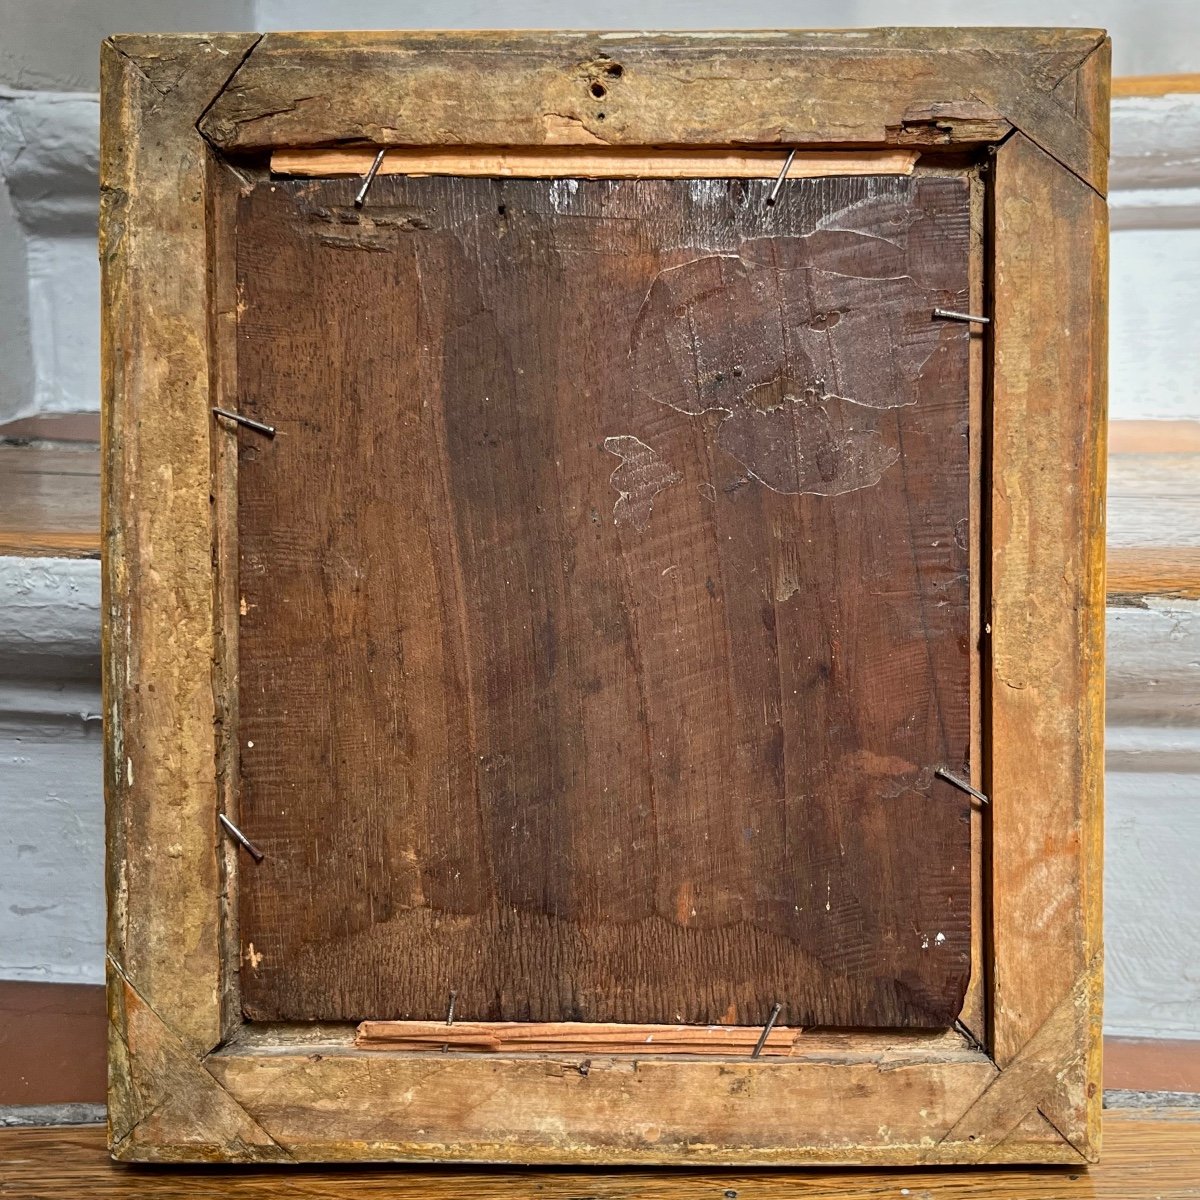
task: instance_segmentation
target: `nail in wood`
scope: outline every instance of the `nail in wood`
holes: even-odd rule
[[[230,836],[251,855],[256,863],[260,863],[264,860],[265,856],[228,817],[223,814],[219,814],[219,821]]]
[[[383,161],[386,150],[385,148],[378,151],[353,202],[355,208],[362,208],[364,204],[369,189]]]
[[[238,413],[214,406],[211,411],[216,415],[229,420],[263,434],[272,439],[276,433],[275,427],[244,416]]]
[[[797,150],[793,148],[788,154],[782,169],[766,199],[766,205],[770,207],[775,205],[792,164]]]
[[[989,801],[988,797],[968,783],[952,774],[944,768],[940,767],[934,770],[935,776],[944,780],[977,800],[982,804],[987,805]]]
[[[969,314],[947,309],[935,308],[933,312],[933,318],[973,323],[990,324],[990,317]]]
[[[782,1003],[776,1002],[753,1050],[751,1057],[755,1059],[759,1057],[782,1010]]]
[[[449,1003],[446,1023],[448,1027],[453,1024],[457,995],[457,991],[452,989],[449,994]],[[449,1042],[442,1044],[442,1052],[446,1053],[450,1050]]]

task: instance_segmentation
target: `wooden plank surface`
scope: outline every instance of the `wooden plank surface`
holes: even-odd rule
[[[1106,374],[1107,214],[1101,197],[1019,134],[1004,144],[995,157],[995,219],[992,519],[991,845],[994,964],[991,1051],[1008,1078],[1021,1079],[1014,1066],[1043,1071],[1039,1109],[1082,1154],[1094,1155],[1099,1113],[1104,665],[1104,535]],[[1043,320],[1052,308],[1061,315],[1056,323]]]
[[[404,145],[828,145],[853,148],[999,143],[1014,126],[1070,170],[1103,192],[1107,167],[1107,124],[1093,96],[1095,82],[1108,76],[1107,40],[1100,30],[1070,29],[888,29],[725,32],[721,33],[469,32],[267,33],[198,126],[217,148],[228,151],[365,143]]]
[[[239,442],[241,820],[267,859],[240,872],[244,1007],[253,1018],[443,1018],[453,988],[461,1019],[761,1024],[777,1000],[786,1025],[946,1027],[957,1014],[969,968],[970,835],[968,798],[932,775],[938,765],[969,772],[967,326],[930,319],[934,306],[963,307],[967,289],[968,187],[961,176],[795,180],[772,211],[766,182],[377,179],[363,213],[351,207],[356,181],[262,183],[242,205],[239,233],[239,407],[279,428],[275,440],[229,431]]]
[[[1112,96],[1117,97],[1157,97],[1181,94],[1191,94],[1200,92],[1200,73],[1182,73],[1180,74],[1166,74],[1116,77],[1112,83]]]
[[[811,1169],[795,1172],[772,1170],[556,1171],[418,1166],[395,1169],[374,1167],[294,1168],[133,1168],[108,1160],[102,1128],[0,1129],[0,1196],[23,1200],[74,1200],[82,1194],[100,1200],[216,1200],[307,1200],[311,1197],[427,1197],[431,1200],[486,1197],[490,1200],[522,1200],[534,1194],[547,1200],[570,1200],[583,1195],[602,1200],[788,1200],[802,1193],[806,1200],[892,1200],[903,1196],[932,1200],[1187,1200],[1200,1196],[1200,1116],[1189,1110],[1110,1110],[1105,1113],[1105,1155],[1092,1167],[889,1170],[873,1172]]]
[[[201,1055],[222,1039],[217,999],[222,974],[216,898],[222,888],[214,804],[213,592],[208,344],[209,328],[205,146],[194,122],[255,42],[251,34],[156,38],[136,35],[103,43],[101,57],[101,277],[102,455],[105,493],[102,545],[106,838],[112,1085],[108,1104],[114,1139],[133,1137],[166,1088],[182,1095],[186,1076],[157,1074],[159,1040]],[[133,1012],[153,1013],[153,1020],[125,1025]],[[161,1122],[150,1135],[169,1140],[175,1134]]]
[[[1109,597],[1118,598],[1155,596],[1188,599],[1200,599],[1200,546],[1168,546],[1160,547],[1109,549],[1107,557],[1107,589]]]
[[[967,1145],[943,1144],[952,1127],[997,1078],[996,1066],[962,1039],[948,1050],[943,1035],[868,1035],[844,1038],[845,1049],[787,1060],[666,1055],[378,1053],[303,1043],[284,1049],[254,1051],[239,1043],[209,1056],[205,1065],[223,1090],[272,1138],[279,1152],[297,1161],[336,1160],[500,1162],[568,1166],[582,1163],[796,1165],[801,1163],[892,1164],[919,1161],[959,1161]],[[1046,1135],[1023,1148],[1036,1161],[1083,1161],[1047,1126]]]
[[[789,151],[783,148],[769,151],[722,149],[703,150],[606,147],[584,150],[568,147],[506,148],[447,147],[390,147],[377,170],[378,174],[563,178],[742,178],[775,179],[780,175]],[[913,150],[860,151],[856,152],[818,151],[795,153],[787,169],[787,179],[870,174],[911,174],[920,152]],[[271,155],[271,173],[302,177],[365,176],[377,156],[376,148],[331,150],[280,150]]]
[[[100,548],[99,521],[100,464],[97,447],[46,448],[39,446],[0,445],[0,554],[45,557],[98,558]]]

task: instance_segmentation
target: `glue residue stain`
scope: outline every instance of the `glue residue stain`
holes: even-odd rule
[[[680,481],[683,475],[670,467],[652,447],[633,435],[607,436],[603,444],[606,451],[620,458],[622,463],[611,473],[610,480],[618,495],[614,508],[614,522],[617,526],[630,525],[638,531],[644,530],[649,523],[655,496],[664,489]]]
[[[630,346],[636,390],[650,399],[692,417],[717,414],[715,443],[745,468],[748,476],[778,493],[835,496],[873,486],[900,460],[898,425],[891,411],[917,403],[923,368],[937,350],[944,330],[926,316],[931,310],[929,293],[905,272],[906,255],[899,243],[851,228],[824,227],[805,237],[749,239],[737,253],[707,254],[662,270],[653,280],[635,323]],[[877,204],[862,214],[862,220],[887,224]],[[847,213],[845,221],[852,226],[857,214]]]

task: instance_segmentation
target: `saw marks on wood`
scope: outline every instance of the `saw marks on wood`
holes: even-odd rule
[[[777,208],[764,205],[771,181],[377,178],[360,212],[356,179],[260,182],[240,203],[238,238],[238,406],[279,429],[273,441],[239,431],[240,825],[267,857],[240,867],[242,990],[248,1016],[265,1019],[443,1019],[452,988],[460,1020],[760,1024],[780,1001],[780,1025],[947,1027],[958,1013],[970,966],[970,801],[932,774],[938,765],[969,772],[968,327],[931,320],[933,307],[963,308],[967,296],[968,194],[964,178],[920,175],[790,181]]]

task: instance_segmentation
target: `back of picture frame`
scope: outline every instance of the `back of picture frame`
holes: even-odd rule
[[[135,1160],[418,1160],[711,1163],[1085,1161],[1098,1152],[1100,779],[1107,39],[1096,31],[882,31],[840,35],[351,34],[115,38],[104,55],[105,645],[114,1155]]]

